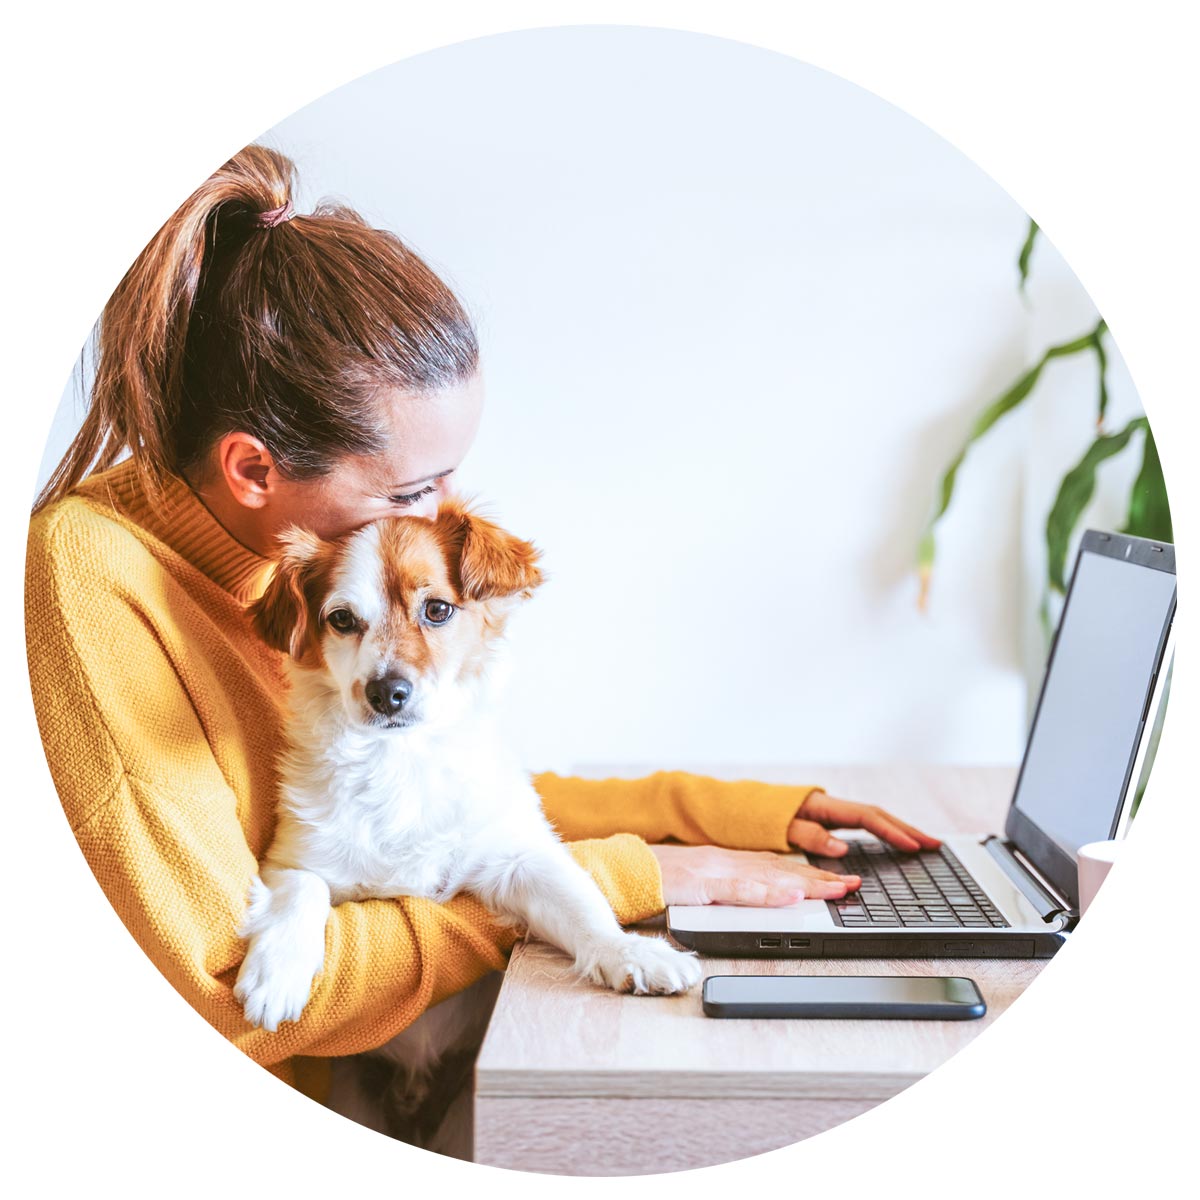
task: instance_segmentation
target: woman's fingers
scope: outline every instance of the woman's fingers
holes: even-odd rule
[[[830,871],[808,864],[799,862],[794,859],[770,854],[774,862],[773,870],[802,875],[808,877],[825,881],[843,881],[848,879],[859,880],[859,876]]]
[[[837,838],[824,827],[815,821],[797,818],[792,820],[789,826],[787,836],[789,843],[809,853],[827,857],[838,857],[845,854],[848,849],[847,843]]]
[[[773,884],[763,880],[734,877],[706,879],[703,889],[703,904],[715,903],[748,906],[781,906],[795,903],[805,898],[804,885],[778,882]]]
[[[806,881],[804,889],[804,898],[825,900],[841,898],[849,892],[857,889],[862,881],[857,877],[842,877],[832,880],[813,878]]]
[[[812,876],[799,876],[794,873],[780,872],[772,876],[752,878],[737,876],[710,878],[705,881],[703,903],[717,903],[750,906],[780,906],[797,903],[805,899],[833,899],[842,897],[852,888],[850,881],[843,879],[825,879]]]
[[[925,848],[935,848],[940,845],[940,841],[902,822],[882,809],[868,808],[863,813],[859,823],[860,827],[865,829],[900,849],[915,851]]]
[[[708,846],[696,847],[654,843],[649,848],[658,860],[661,872],[663,898],[667,904],[698,905],[717,903],[757,906],[778,906],[796,903],[804,899],[836,899],[857,888],[862,881],[856,876],[841,875],[768,852],[737,851]]]
[[[734,900],[717,901],[726,903],[783,904],[796,902],[803,899],[824,899],[841,897],[861,883],[859,876],[845,876],[768,853],[747,856],[741,860],[734,858],[730,865],[732,873],[728,881],[733,884],[732,894],[740,894],[743,885],[749,885],[756,894],[759,887],[766,890],[762,893],[772,898],[752,901]]]
[[[846,828],[863,828],[900,849],[914,851],[924,848],[935,848],[941,844],[939,840],[903,821],[881,808],[841,799],[818,792],[812,792],[797,814],[792,826],[806,822],[818,822],[822,825]],[[829,851],[815,851],[828,856]],[[797,842],[804,849],[803,843]]]

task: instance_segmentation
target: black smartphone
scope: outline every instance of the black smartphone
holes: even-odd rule
[[[705,980],[701,999],[706,1016],[722,1018],[931,1019],[938,1020],[965,1020],[981,1018],[986,1012],[986,1004],[974,981],[965,977],[888,976],[710,976]]]

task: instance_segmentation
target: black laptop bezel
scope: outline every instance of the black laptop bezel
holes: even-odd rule
[[[1079,902],[1076,858],[1057,844],[1028,816],[1017,807],[1032,742],[1058,644],[1058,635],[1068,611],[1082,555],[1090,552],[1175,575],[1175,558],[1173,545],[1116,533],[1087,529],[1078,551],[1059,623],[1051,647],[1005,826],[1005,837],[1076,910]],[[1172,595],[1157,647],[1155,664],[1143,702],[1142,724],[1131,748],[1121,793],[1122,801],[1115,809],[1108,837],[1114,837],[1118,827],[1148,715],[1146,709],[1152,697],[1177,606],[1177,590]]]

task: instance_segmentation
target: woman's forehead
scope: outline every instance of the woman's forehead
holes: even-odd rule
[[[398,391],[380,395],[380,409],[387,436],[387,449],[377,458],[376,467],[394,476],[383,482],[392,487],[412,486],[456,468],[468,451],[478,429],[483,401],[483,391],[481,379],[477,376],[468,382],[431,393],[414,394]]]

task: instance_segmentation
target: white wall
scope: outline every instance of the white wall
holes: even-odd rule
[[[680,32],[605,27],[549,30],[490,37],[400,63],[313,103],[264,136],[298,160],[304,185],[300,208],[332,193],[405,236],[457,286],[480,322],[490,396],[484,427],[462,475],[505,523],[542,545],[551,579],[513,629],[518,666],[509,721],[530,765],[935,761],[1015,761],[1026,735],[1026,671],[1036,674],[1037,506],[1081,448],[1065,409],[1082,402],[1088,366],[1059,364],[1035,411],[1011,416],[970,456],[942,534],[930,611],[918,615],[911,562],[938,475],[979,410],[1048,342],[1093,323],[1088,298],[1045,243],[1035,265],[1032,314],[1018,299],[1014,263],[1027,218],[1002,190],[938,136],[870,94],[791,59],[750,47]],[[1117,362],[1113,408],[1119,414],[1138,403]],[[72,417],[60,413],[47,461],[57,457]]]

